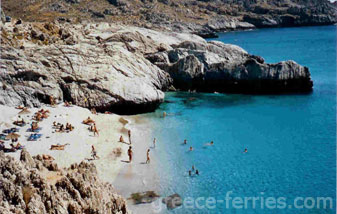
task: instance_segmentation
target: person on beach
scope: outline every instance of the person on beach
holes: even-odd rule
[[[94,145],[92,145],[92,149],[91,154],[92,152],[92,157],[95,161],[96,158],[98,158],[97,153],[95,149]]]
[[[124,140],[122,135],[121,134],[119,141],[120,142],[122,142],[123,144]]]
[[[246,147],[243,153],[247,153],[248,151],[248,149]]]
[[[168,115],[167,114],[164,110],[163,114],[163,118],[164,118]]]
[[[132,161],[132,155],[133,157],[132,147],[130,146],[128,150],[129,162],[130,164]]]
[[[96,133],[98,137],[99,135],[99,134],[98,130],[96,126],[96,124],[95,122],[93,128],[94,136],[96,136]]]
[[[131,144],[131,130],[128,130],[128,134],[129,140],[130,146]]]
[[[189,149],[189,151],[193,151],[193,147],[191,146]]]
[[[153,148],[157,147],[156,146],[156,138],[154,138],[153,143]]]
[[[150,149],[148,149],[147,152],[147,157],[146,164],[149,164],[150,162],[150,156],[149,155]]]

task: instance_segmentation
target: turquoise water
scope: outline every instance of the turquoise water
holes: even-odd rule
[[[185,197],[214,197],[218,200],[224,200],[227,192],[232,191],[231,197],[286,197],[287,204],[292,204],[295,197],[332,197],[335,202],[336,181],[336,76],[336,27],[332,26],[317,27],[269,29],[221,34],[218,40],[239,45],[252,54],[263,56],[268,63],[291,59],[310,68],[314,85],[313,94],[301,95],[261,96],[221,94],[167,93],[166,100],[155,113],[146,115],[153,130],[153,136],[157,138],[157,147],[152,151],[155,155],[161,181],[160,192],[162,196],[177,193]],[[247,209],[236,209],[230,201],[229,206],[219,201],[214,209],[185,207],[165,212],[174,213],[335,213],[335,203],[332,209],[300,209],[267,209],[257,202],[256,209],[252,209],[252,203],[248,202]],[[188,177],[188,171],[193,164],[200,172],[200,176]],[[214,140],[214,146],[204,148],[203,144]],[[161,118],[163,111],[173,115]],[[181,145],[184,139],[188,139],[188,145]],[[188,152],[189,146],[193,146],[194,151]],[[204,201],[200,198],[199,205],[204,205]],[[242,153],[246,147],[249,153]],[[301,205],[304,201],[296,201]]]

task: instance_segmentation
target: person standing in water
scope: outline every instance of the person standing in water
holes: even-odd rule
[[[187,144],[187,140],[185,139],[183,144],[187,145],[185,144]]]
[[[199,174],[198,168],[195,172],[196,175],[200,175]]]
[[[247,153],[248,151],[247,147],[246,149],[245,147],[244,153]]]
[[[189,150],[189,151],[193,151],[193,147],[191,146]]]
[[[129,140],[130,146],[131,144],[131,130],[128,130],[128,134]]]
[[[156,146],[156,138],[154,138],[153,143],[153,148],[157,147]]]
[[[147,152],[147,157],[146,164],[149,164],[150,162],[150,156],[149,155],[150,149],[148,149]]]
[[[130,164],[132,161],[133,153],[131,145],[128,150],[129,162]]]

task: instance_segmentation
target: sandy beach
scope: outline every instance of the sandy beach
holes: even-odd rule
[[[151,191],[156,191],[159,184],[159,178],[156,174],[154,157],[153,138],[150,130],[137,130],[137,125],[146,122],[142,116],[121,116],[114,114],[93,114],[87,109],[75,106],[67,107],[61,104],[54,107],[48,106],[41,107],[45,110],[49,110],[49,117],[38,123],[42,137],[36,141],[28,141],[28,137],[33,133],[27,131],[30,127],[34,113],[42,108],[29,108],[30,113],[26,114],[20,115],[27,123],[24,127],[13,126],[13,122],[19,119],[19,115],[20,109],[0,105],[1,123],[1,131],[14,127],[19,128],[18,134],[20,135],[18,142],[25,147],[32,156],[45,154],[52,156],[59,167],[68,167],[74,163],[78,163],[85,160],[95,164],[101,180],[108,182],[113,184],[117,192],[128,199],[128,205],[134,213],[142,213],[151,211],[151,204],[134,205],[132,200],[129,199],[131,194],[136,192]],[[60,133],[53,127],[53,121],[63,124],[70,123],[75,127],[73,131]],[[93,132],[89,131],[89,126],[81,122],[89,117],[92,118],[96,123],[99,132],[99,136],[94,136]],[[131,138],[134,157],[132,163],[128,163],[128,157],[127,152],[129,146],[128,130],[131,129]],[[64,150],[50,150],[51,145],[57,144],[68,144]],[[92,160],[91,153],[91,147],[93,144],[100,159]],[[152,160],[150,164],[146,164],[146,149],[151,149],[150,156]],[[7,153],[18,160],[20,159],[20,151]],[[122,155],[116,155],[113,151],[121,147]],[[10,148],[11,141],[5,141],[5,148]],[[118,142],[121,135],[123,136],[125,143]]]
[[[68,167],[72,164],[91,159],[91,145],[95,146],[99,159],[91,161],[95,164],[99,172],[99,176],[103,181],[112,182],[118,174],[123,164],[120,160],[127,159],[126,151],[129,146],[118,141],[121,134],[127,140],[127,131],[124,127],[125,123],[121,118],[123,117],[113,114],[93,114],[87,109],[75,106],[65,108],[62,104],[55,107],[46,106],[42,108],[50,111],[49,117],[38,123],[42,129],[39,133],[43,136],[36,141],[29,141],[27,140],[31,133],[26,131],[31,127],[28,124],[23,127],[17,127],[20,129],[18,133],[20,136],[18,142],[22,145],[29,151],[31,155],[46,154],[52,156],[60,167]],[[18,119],[18,114],[21,110],[5,106],[0,106],[0,110],[2,126],[2,130],[16,126],[11,124]],[[56,132],[52,125],[54,121],[63,124],[70,123],[76,128],[69,133],[65,133]],[[96,121],[97,126],[100,136],[95,136],[88,130],[89,126],[82,123],[88,116]],[[31,124],[33,114],[40,109],[34,108],[29,108],[30,114],[20,115],[24,120]],[[55,144],[68,144],[63,151],[54,150],[50,150],[51,145]],[[117,148],[122,148],[122,153],[120,157],[112,152]],[[6,154],[19,159],[20,155],[19,151]],[[10,141],[5,141],[6,148],[10,148]]]

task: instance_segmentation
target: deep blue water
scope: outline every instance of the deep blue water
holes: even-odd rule
[[[156,112],[146,115],[153,130],[153,136],[157,138],[157,147],[154,151],[161,181],[160,191],[161,195],[178,193],[184,197],[214,197],[218,200],[224,200],[227,191],[233,191],[231,197],[287,197],[287,203],[292,205],[294,197],[331,197],[335,201],[336,179],[336,26],[331,26],[318,27],[290,28],[269,29],[221,34],[218,40],[228,43],[236,44],[246,49],[249,53],[262,56],[269,63],[291,59],[310,68],[314,85],[313,94],[298,95],[264,96],[217,94],[179,93],[167,93],[166,98],[167,103],[162,104]],[[261,208],[261,200],[256,203],[256,209],[252,209],[252,202],[248,202],[248,209],[234,209],[231,200],[228,207],[220,201],[214,209],[182,208],[164,212],[175,213],[335,213],[335,202],[332,209],[271,209]],[[193,164],[200,172],[200,176],[188,177],[188,171]],[[215,145],[210,148],[202,145],[213,140]],[[163,111],[172,114],[165,118],[160,117]],[[181,145],[184,139],[188,140],[188,145]],[[193,146],[194,151],[188,152],[189,146]],[[246,147],[249,153],[242,153]],[[304,202],[298,201],[300,205]]]

